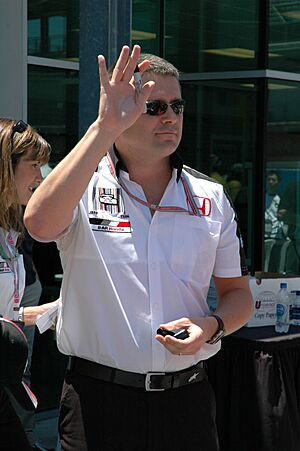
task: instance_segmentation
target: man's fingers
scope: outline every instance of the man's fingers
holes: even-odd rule
[[[136,96],[136,101],[137,105],[142,106],[144,111],[145,104],[149,97],[151,93],[154,86],[155,86],[155,82],[151,81],[149,81],[143,85],[142,89],[139,95]]]
[[[122,80],[129,83],[132,78],[134,72],[137,65],[140,54],[140,46],[136,45],[133,48],[131,55],[123,72],[123,76]]]
[[[139,65],[139,70],[142,75],[148,67],[149,67],[150,63],[148,60],[146,60],[142,61]]]
[[[120,81],[123,77],[125,68],[128,62],[128,59],[130,50],[128,46],[123,46],[118,59],[115,66],[111,77],[112,81],[116,82]]]
[[[109,83],[109,78],[107,70],[106,65],[105,59],[103,55],[99,55],[98,58],[99,75],[100,79],[100,86],[107,86]]]

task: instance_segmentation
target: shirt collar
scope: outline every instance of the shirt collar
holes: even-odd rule
[[[114,166],[115,172],[118,179],[119,177],[120,169],[125,171],[128,172],[126,167],[115,145],[112,146],[114,147],[110,149],[108,153],[109,153],[112,162]],[[178,182],[180,178],[182,171],[183,165],[183,161],[179,155],[177,151],[174,152],[174,153],[170,155],[170,159],[171,165],[173,168],[177,170],[176,182],[177,181]]]

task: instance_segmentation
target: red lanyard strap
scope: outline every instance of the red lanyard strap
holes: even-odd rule
[[[181,175],[181,180],[183,185],[186,196],[187,203],[190,208],[188,209],[182,207],[172,206],[162,206],[145,201],[136,196],[132,194],[124,184],[120,180],[119,183],[123,190],[133,199],[143,205],[155,211],[164,212],[174,212],[187,213],[191,215],[197,216],[201,216],[200,212],[196,205],[194,198],[188,185],[184,177]]]
[[[182,174],[180,178],[183,185],[186,197],[187,204],[189,208],[187,209],[182,207],[172,206],[161,206],[156,204],[152,204],[149,202],[143,200],[131,193],[124,183],[119,180],[117,181],[122,188],[128,195],[130,197],[141,204],[155,211],[164,212],[172,212],[187,213],[196,216],[201,217],[200,211],[195,202],[195,200],[190,188],[184,176]],[[109,154],[106,155],[109,169],[113,177],[117,179],[113,163]]]
[[[5,255],[3,257],[10,269],[13,274],[14,282],[14,291],[13,298],[14,296],[13,315],[13,320],[17,320],[18,316],[20,300],[19,289],[19,274],[18,259],[19,255],[17,251],[12,237],[10,231],[8,234],[6,239],[3,231],[0,227],[0,243],[2,250]]]
[[[201,217],[201,214],[199,209],[196,204],[194,197],[188,184],[185,178],[181,174],[181,178],[185,192],[188,204],[192,209],[192,213],[189,213],[200,217]]]

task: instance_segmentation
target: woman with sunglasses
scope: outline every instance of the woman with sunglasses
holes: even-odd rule
[[[22,256],[18,251],[23,235],[23,227],[21,219],[21,205],[27,204],[34,190],[42,181],[40,167],[48,161],[50,152],[50,146],[32,127],[24,122],[0,117],[0,314],[5,327],[1,329],[2,333],[0,345],[2,352],[5,346],[3,330],[12,323],[20,325],[33,325],[40,314],[44,312],[47,307],[42,306],[20,309],[20,303],[24,289],[25,273]],[[7,390],[11,392],[9,384],[5,382],[5,375],[0,373],[0,449],[24,451],[31,448],[28,442],[20,421],[10,402]],[[17,357],[13,355],[9,361],[1,362],[0,368],[5,369],[12,359],[18,367]],[[26,340],[24,335],[24,342],[26,347]],[[5,357],[0,355],[0,359]]]

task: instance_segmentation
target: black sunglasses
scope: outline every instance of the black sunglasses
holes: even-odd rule
[[[10,139],[11,145],[11,149],[13,149],[13,140],[15,133],[22,133],[28,128],[28,124],[22,120],[19,120],[12,128],[11,136]],[[20,154],[15,154],[11,155],[11,159],[13,167],[14,166],[16,166],[22,154],[23,153],[18,153]]]
[[[175,114],[178,115],[183,114],[185,105],[185,101],[183,99],[179,99],[170,103],[166,103],[162,101],[158,100],[148,101],[146,103],[146,114],[148,114],[154,116],[158,115],[159,116],[164,114],[167,110],[168,106],[170,106]]]
[[[15,134],[16,133],[22,133],[28,128],[28,124],[23,121],[24,120],[20,120],[12,127],[11,140],[12,142]]]

